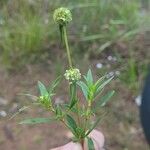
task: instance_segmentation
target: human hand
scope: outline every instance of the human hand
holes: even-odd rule
[[[96,130],[93,130],[89,135],[90,139],[91,137],[94,143],[95,149],[96,150],[102,150],[104,145],[104,137],[102,133]],[[63,146],[61,146],[50,150],[83,150],[80,144],[79,143],[69,142],[69,143]],[[85,150],[88,150],[86,141],[84,144]]]

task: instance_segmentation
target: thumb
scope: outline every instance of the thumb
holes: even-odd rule
[[[96,148],[97,146],[98,148],[98,150],[101,150],[104,146],[104,141],[105,143],[104,136],[101,132],[100,132],[96,130],[94,130],[90,133],[89,137],[91,137],[92,138]]]
[[[80,144],[79,143],[69,142],[69,143],[63,146],[56,148],[50,150],[82,150],[82,148]]]

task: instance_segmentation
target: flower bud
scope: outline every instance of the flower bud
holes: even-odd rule
[[[74,68],[75,69],[72,68],[68,70],[67,69],[64,75],[67,81],[68,79],[70,82],[71,83],[77,81],[81,79],[81,74],[79,70],[80,69]]]
[[[41,105],[48,109],[51,107],[51,101],[49,95],[43,95],[45,96],[40,96],[38,100]]]
[[[69,9],[62,7],[60,8],[59,8],[54,11],[53,18],[56,23],[60,25],[65,25],[71,21],[72,21],[72,15]]]

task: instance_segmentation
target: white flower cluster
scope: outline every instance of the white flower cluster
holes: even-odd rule
[[[61,25],[65,25],[71,21],[72,21],[72,15],[69,9],[62,7],[57,9],[54,11],[54,13],[53,18],[55,22]]]
[[[71,81],[70,83],[74,82],[73,81],[77,81],[81,79],[81,74],[79,70],[80,69],[75,68],[73,69],[66,70],[65,74],[64,75],[66,79],[67,80]]]

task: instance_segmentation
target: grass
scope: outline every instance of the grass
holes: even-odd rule
[[[52,45],[56,45],[56,37],[54,24],[52,20],[52,13],[55,8],[62,6],[61,0],[51,1],[42,0],[34,1],[21,0],[23,1],[12,0],[14,1],[3,1],[1,6],[0,17],[0,23],[1,21],[0,30],[1,34],[0,38],[1,56],[2,63],[9,68],[16,66],[24,66],[28,62],[34,62],[38,58],[42,58],[43,55],[54,55],[51,53]],[[79,16],[78,19],[74,18],[73,24],[77,24],[72,29],[72,45],[73,49],[79,49],[74,53],[79,53],[79,56],[82,52],[90,54],[91,56],[91,52],[97,54],[111,46],[121,40],[128,40],[139,31],[139,13],[140,5],[137,0],[128,1],[130,0],[116,0],[112,2],[111,0],[93,0],[92,2],[89,0],[75,0],[65,0],[62,5],[72,9],[74,16]],[[97,49],[90,49],[93,42],[97,42]]]
[[[150,20],[149,15],[141,13],[141,3],[137,0],[93,0],[92,2],[89,0],[64,0],[63,6],[68,7],[73,11],[73,23],[70,27],[72,31],[70,35],[72,51],[77,57],[77,58],[85,60],[91,58],[100,58],[99,55],[106,56],[115,54],[117,58],[119,55],[119,68],[123,67],[120,80],[136,93],[140,90],[139,76],[145,77],[147,65],[150,62],[146,59],[141,61],[139,57],[142,54],[136,55],[136,50],[135,43],[137,35],[149,30]],[[24,68],[27,64],[40,62],[46,59],[46,61],[50,60],[55,62],[56,74],[60,74],[63,69],[59,62],[60,56],[63,55],[60,48],[57,43],[58,36],[59,33],[55,34],[56,30],[52,17],[52,13],[54,9],[63,5],[60,0],[53,0],[49,1],[45,0],[31,1],[27,0],[17,1],[19,0],[7,1],[1,1],[0,20],[0,62],[8,69]],[[124,45],[128,48],[124,49],[127,53],[124,59],[124,51],[122,48],[118,48],[118,44]],[[145,51],[144,53],[148,57],[149,56]],[[136,64],[140,61],[140,65]],[[73,26],[74,23],[77,26]]]
[[[3,9],[3,23],[0,28],[1,32],[0,45],[2,50],[1,55],[2,53],[2,59],[5,65],[9,67],[13,66],[14,65],[21,66],[25,64],[27,60],[33,59],[34,57],[37,58],[38,54],[41,53],[45,41],[48,36],[48,30],[49,24],[48,22],[44,22],[44,20],[40,14],[36,14],[36,16],[32,11],[34,10],[30,10],[28,4],[27,6],[25,0],[24,2],[21,6],[17,1],[13,7],[14,7],[11,13],[8,6],[6,5]],[[12,6],[12,3],[8,5]]]

